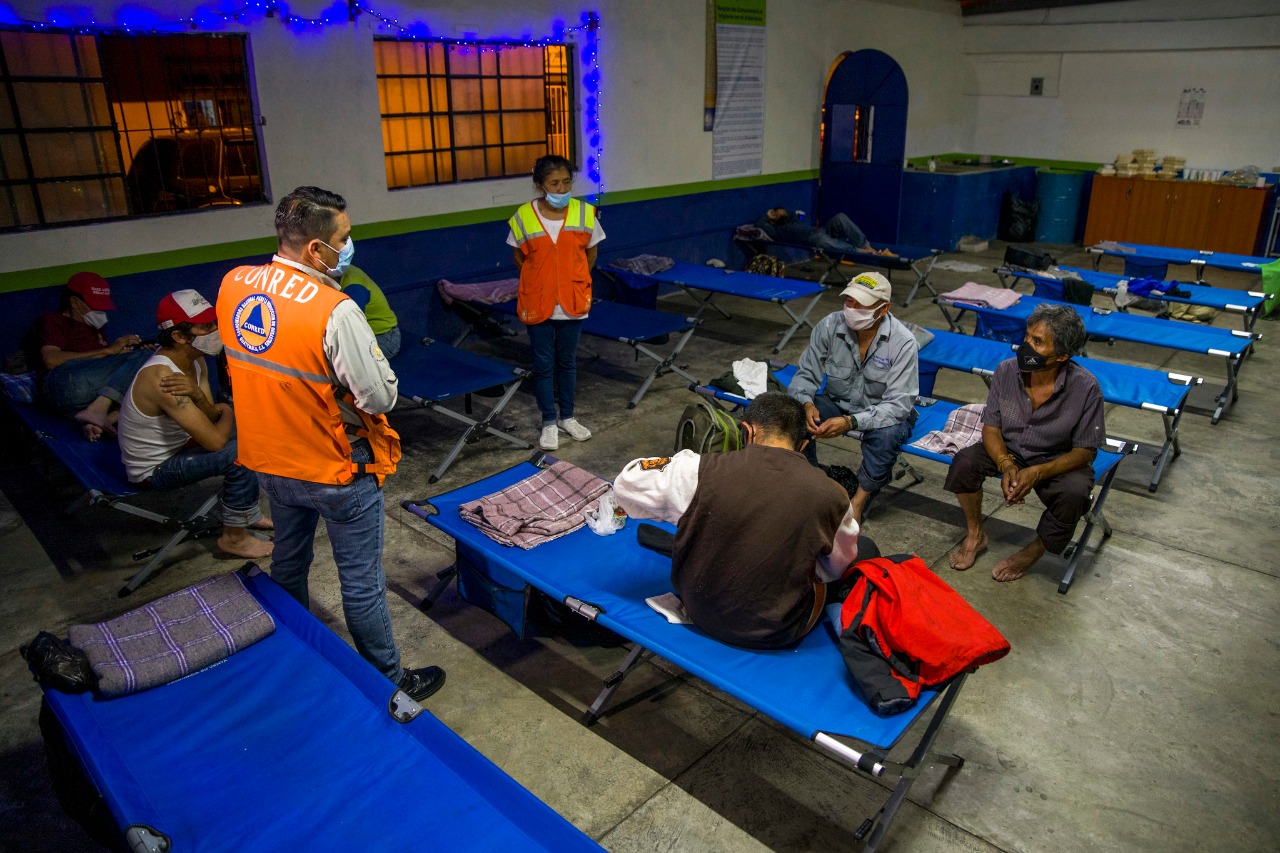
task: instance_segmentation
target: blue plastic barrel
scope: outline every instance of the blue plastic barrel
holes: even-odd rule
[[[1036,198],[1040,205],[1035,232],[1035,241],[1049,243],[1074,243],[1077,224],[1079,220],[1084,176],[1082,172],[1042,169],[1037,172]]]

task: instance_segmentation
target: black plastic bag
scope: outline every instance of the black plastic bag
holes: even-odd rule
[[[998,236],[1000,240],[1011,242],[1033,242],[1039,204],[1037,200],[1026,201],[1011,193],[1005,192],[998,229]]]
[[[96,684],[96,677],[84,652],[62,639],[42,630],[28,643],[20,647],[20,654],[27,663],[36,681],[43,685],[68,693],[89,692]]]

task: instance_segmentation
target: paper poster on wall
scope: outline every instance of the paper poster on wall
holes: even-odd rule
[[[1202,88],[1183,88],[1176,120],[1176,126],[1198,126],[1203,115],[1206,96],[1206,90]]]
[[[713,179],[720,179],[761,174],[762,170],[764,126],[765,16],[766,0],[716,0],[716,97],[713,130]]]

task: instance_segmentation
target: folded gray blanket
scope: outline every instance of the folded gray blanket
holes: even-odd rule
[[[585,524],[583,512],[611,487],[609,483],[567,462],[559,461],[548,468],[499,492],[460,506],[459,511],[462,518],[477,527],[494,541],[527,550],[572,532]]]
[[[217,662],[275,632],[275,623],[234,573],[207,580],[164,597],[107,622],[69,627],[69,641],[85,652],[98,679],[98,691],[105,696],[120,696],[162,685]]]
[[[610,266],[614,268],[639,274],[648,275],[671,269],[674,265],[674,261],[671,257],[643,254],[630,258],[622,258],[611,261]]]

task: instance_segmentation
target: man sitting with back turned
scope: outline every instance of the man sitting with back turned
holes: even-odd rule
[[[982,441],[956,453],[943,487],[956,495],[966,519],[967,536],[949,559],[952,568],[962,570],[970,568],[989,543],[982,527],[982,484],[985,477],[1000,476],[1005,505],[1020,504],[1033,488],[1046,507],[1031,543],[996,565],[991,575],[1000,582],[1018,580],[1046,552],[1061,553],[1069,543],[1077,522],[1088,511],[1093,481],[1092,461],[1105,439],[1103,400],[1096,377],[1070,359],[1084,347],[1087,335],[1082,319],[1072,306],[1047,303],[1037,306],[1027,319],[1025,340],[1013,358],[1000,363],[993,376],[983,417]]]
[[[694,624],[721,642],[752,648],[783,648],[798,642],[815,624],[828,600],[839,601],[849,591],[839,583],[854,562],[880,555],[874,543],[862,537],[845,492],[799,453],[809,439],[802,406],[783,393],[767,392],[753,399],[743,416],[746,446],[737,452],[700,455],[686,449],[672,457],[635,459],[617,477],[614,488],[618,503],[630,516],[677,523],[672,556],[672,584]]]
[[[212,403],[206,358],[222,352],[214,307],[195,290],[180,290],[163,298],[157,309],[160,348],[144,363],[125,394],[120,407],[118,434],[121,455],[130,481],[154,489],[174,488],[219,475],[224,477],[221,493],[222,536],[217,540],[218,549],[230,555],[252,560],[271,556],[273,544],[254,535],[251,530],[271,530],[271,521],[264,519],[259,504],[259,487],[256,473],[238,465],[234,418],[230,405]]]
[[[918,347],[911,331],[890,313],[892,290],[889,281],[880,273],[866,272],[854,277],[842,292],[844,307],[817,322],[787,391],[804,405],[807,426],[814,439],[835,437],[852,430],[861,430],[862,461],[857,473],[858,486],[852,500],[855,517],[860,521],[867,502],[889,481],[899,450],[910,435],[917,416],[913,405],[919,388]],[[811,463],[818,466],[816,442],[805,448]]]

